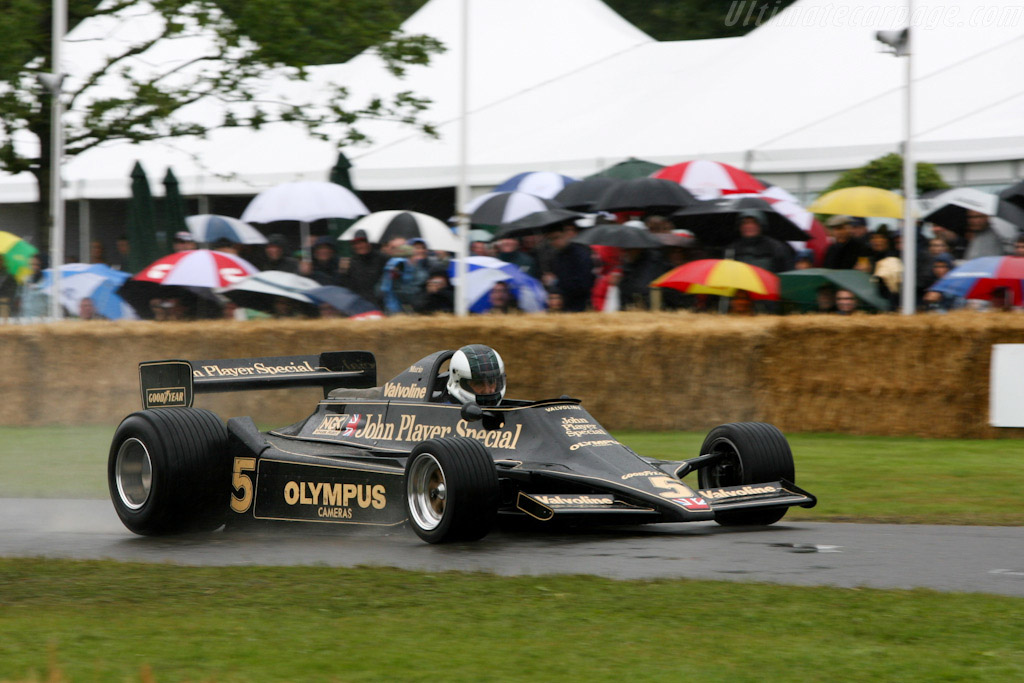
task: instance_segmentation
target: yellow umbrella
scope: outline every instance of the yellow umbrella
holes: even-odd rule
[[[839,214],[860,217],[877,217],[902,218],[904,214],[904,201],[901,195],[887,190],[866,186],[855,186],[826,193],[817,198],[807,209],[813,213],[828,214]]]

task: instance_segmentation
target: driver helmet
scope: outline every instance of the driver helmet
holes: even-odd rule
[[[479,344],[466,345],[456,351],[450,360],[447,390],[450,396],[457,401],[464,404],[475,403],[481,406],[497,406],[505,395],[505,373],[504,364],[499,354],[488,346]]]

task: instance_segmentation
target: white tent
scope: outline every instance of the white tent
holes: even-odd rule
[[[470,0],[469,181],[483,189],[525,170],[552,170],[571,175],[589,174],[632,155],[666,164],[702,157],[734,163],[794,191],[818,190],[839,172],[901,147],[904,60],[882,52],[874,32],[907,26],[904,0],[881,0],[868,6],[847,0],[801,0],[742,38],[671,42],[655,42],[596,0]],[[1024,7],[981,7],[971,1],[917,0],[913,24],[915,75],[915,146],[917,159],[941,164],[949,181],[964,184],[1004,183],[1019,175],[1024,153],[1024,87],[1015,71],[1024,61]],[[395,80],[370,51],[345,64],[315,68],[309,82],[267,81],[268,92],[308,98],[329,81],[349,85],[355,99],[408,89],[435,102],[425,119],[439,124],[440,141],[389,122],[365,124],[374,144],[346,149],[356,187],[369,191],[451,186],[458,176],[457,125],[459,114],[460,0],[431,0],[403,24],[403,31],[437,36],[449,49],[428,67],[410,67],[407,79]],[[337,155],[332,143],[312,139],[300,128],[280,124],[257,130],[219,130],[202,139],[164,140],[140,145],[108,144],[81,155],[66,165],[67,199],[127,197],[128,175],[136,159],[152,174],[172,166],[186,195],[251,194],[285,181],[325,178]],[[0,177],[0,203],[24,203],[36,199],[32,177]],[[215,114],[219,103],[202,103],[190,112],[203,121]],[[88,61],[73,52],[67,67],[72,74]],[[75,32],[97,32],[97,26],[85,21]],[[178,59],[187,52],[180,47],[165,54]],[[93,43],[75,43],[86,51]],[[201,50],[201,39],[188,49]]]

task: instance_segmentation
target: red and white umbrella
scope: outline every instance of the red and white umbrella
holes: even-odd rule
[[[766,190],[766,185],[745,171],[724,163],[707,160],[695,160],[665,167],[653,173],[651,177],[670,180],[683,186],[699,199],[713,199],[730,194],[756,194]]]
[[[191,287],[225,287],[239,281],[252,274],[259,272],[257,268],[244,259],[229,253],[201,249],[173,253],[155,261],[134,276],[131,280],[166,285],[175,285]]]

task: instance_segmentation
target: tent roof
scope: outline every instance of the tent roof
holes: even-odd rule
[[[468,126],[469,182],[476,186],[492,185],[523,170],[554,170],[571,175],[586,175],[632,155],[665,164],[696,158],[714,158],[766,173],[846,169],[897,149],[903,137],[904,60],[882,52],[874,31],[906,26],[904,0],[881,0],[868,6],[847,0],[800,0],[742,38],[670,42],[656,42],[596,0],[474,0],[470,6]],[[1024,9],[977,6],[969,1],[917,0],[913,24],[915,154],[935,164],[1024,158],[1024,87],[1009,74],[1024,61]],[[407,89],[434,100],[425,120],[439,124],[440,141],[390,122],[367,122],[362,128],[375,140],[371,146],[346,148],[357,189],[404,189],[453,185],[458,177],[459,68],[462,51],[458,0],[431,0],[404,23],[403,31],[437,36],[449,49],[426,67],[410,67],[406,80],[392,78],[371,50],[344,64],[313,68],[309,82],[294,83],[279,77],[267,81],[268,93],[311,97],[328,81],[349,85],[353,100]],[[325,179],[337,155],[333,144],[311,139],[300,127],[274,124],[259,130],[217,130],[203,140],[163,140],[142,145],[108,144],[79,156],[66,165],[67,198],[127,197],[131,167],[138,159],[152,175],[173,167],[185,194],[250,194],[287,180]],[[32,178],[0,178],[0,202],[33,201],[36,193]],[[200,103],[189,113],[211,121],[220,104]]]

